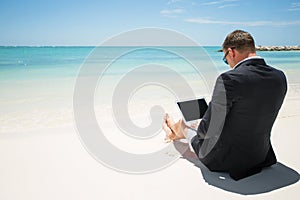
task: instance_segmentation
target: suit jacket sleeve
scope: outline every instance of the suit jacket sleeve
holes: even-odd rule
[[[197,134],[192,140],[191,144],[195,152],[202,161],[217,160],[216,159],[220,160],[223,155],[225,151],[220,149],[226,146],[221,144],[223,143],[218,141],[222,132],[227,113],[228,113],[233,103],[235,95],[234,92],[234,85],[232,80],[225,74],[221,74],[217,79],[215,85],[211,101],[206,112],[201,121],[198,127]],[[214,153],[209,153],[214,150]]]

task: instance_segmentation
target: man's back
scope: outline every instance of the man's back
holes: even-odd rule
[[[276,163],[276,158],[270,143],[270,135],[272,127],[285,96],[287,88],[286,79],[282,72],[266,65],[263,59],[255,58],[240,63],[236,68],[221,75],[225,87],[227,104],[227,113],[221,134],[216,144],[208,155],[200,159],[210,170],[217,171],[228,171],[234,179],[239,179],[260,171],[262,167],[269,166]],[[206,133],[209,126],[211,115],[211,108],[209,108],[197,130]],[[196,136],[192,141],[192,145],[196,153],[199,155],[199,149],[204,140]],[[214,106],[213,102],[210,107]]]

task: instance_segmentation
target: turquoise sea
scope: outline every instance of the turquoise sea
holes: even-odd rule
[[[86,58],[92,51],[95,47],[0,47],[0,81],[29,80],[38,79],[68,77],[75,77],[80,67]],[[283,51],[281,52],[258,52],[258,55],[264,57],[268,64],[286,71],[287,73],[300,70],[300,51]],[[167,60],[170,61],[169,64],[178,65],[178,58],[169,54],[163,53],[160,51],[155,51],[149,48],[149,49],[144,50],[127,57],[126,59],[131,59],[129,64],[134,65],[142,60],[146,62],[153,62],[153,58],[156,59],[155,62],[163,62]],[[217,52],[221,47],[208,47],[203,47],[212,60],[220,71],[224,71],[229,68],[222,61],[223,53]],[[122,47],[107,47],[107,50],[112,52],[116,49]],[[122,73],[121,68],[124,66],[119,66],[120,73]],[[189,51],[193,52],[193,46]],[[293,82],[297,82],[297,80],[292,80]],[[107,59],[112,59],[108,57]]]
[[[72,122],[72,108],[74,88],[76,80],[81,68],[89,55],[93,51],[94,47],[0,47],[0,133],[28,130],[40,127],[51,127]],[[103,60],[97,60],[94,62],[110,62],[110,66],[105,71],[102,75],[103,79],[96,92],[95,99],[100,99],[97,104],[102,105],[100,100],[105,96],[110,96],[118,83],[129,72],[139,66],[151,63],[160,66],[166,66],[170,68],[183,76],[199,96],[200,94],[209,92],[204,89],[205,85],[199,76],[195,76],[195,69],[184,60],[173,53],[164,51],[164,47],[158,48],[142,48],[114,59],[114,52],[127,47],[102,47],[105,55],[99,57]],[[268,64],[284,71],[288,78],[289,86],[299,88],[300,81],[300,51],[288,51],[286,52],[258,52],[258,55],[264,57]],[[184,48],[184,51],[191,55],[192,60],[202,59],[201,56],[206,56],[206,60],[203,65],[207,62],[211,62],[214,66],[211,70],[220,73],[230,69],[222,61],[223,53],[217,52],[221,47],[216,46],[203,47],[205,55],[200,55],[194,54],[194,47],[172,47],[172,52],[176,52]],[[134,108],[138,110],[147,109],[144,104],[158,103],[168,103],[162,99],[170,99],[172,95],[168,94],[156,85],[150,86],[143,92],[139,87],[140,94],[132,97],[133,100],[140,101],[143,106]],[[146,76],[151,76],[156,77],[169,75],[159,70],[149,71],[145,70],[140,77],[141,79]],[[206,68],[201,71],[202,78],[210,73],[210,68]]]

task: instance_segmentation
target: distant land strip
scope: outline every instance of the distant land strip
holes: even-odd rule
[[[296,51],[300,50],[300,46],[257,46],[256,49],[258,51]]]
[[[299,51],[300,49],[300,45],[298,46],[257,46],[256,49],[258,51]],[[222,50],[218,50],[218,52],[222,52]]]

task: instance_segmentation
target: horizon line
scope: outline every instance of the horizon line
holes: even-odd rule
[[[222,47],[222,45],[202,45],[196,46],[186,45],[188,46],[181,45],[175,46],[177,45],[170,45],[172,46],[164,45],[142,45],[138,46],[132,45],[134,46],[128,45],[89,45],[0,45],[0,47],[38,47],[53,47],[51,48],[60,47],[94,47],[92,48],[99,47]],[[262,45],[258,44],[260,45],[256,45],[256,47],[299,47],[300,45]]]

